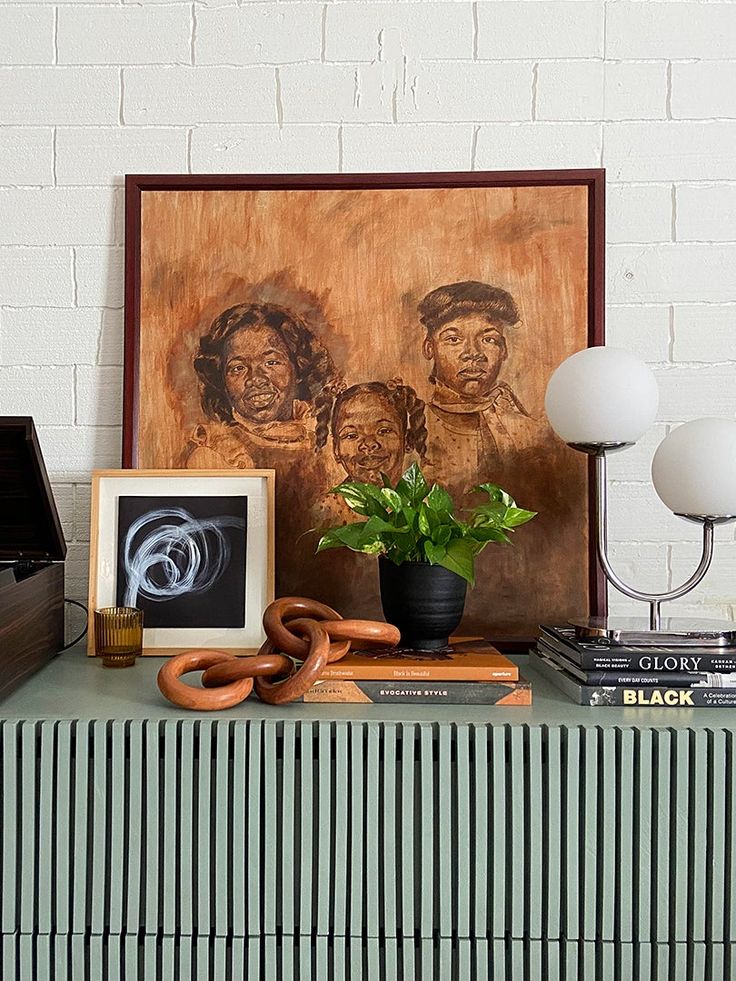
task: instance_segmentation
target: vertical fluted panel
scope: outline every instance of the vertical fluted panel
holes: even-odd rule
[[[22,934],[34,934],[36,926],[37,895],[35,887],[38,864],[38,853],[37,836],[39,812],[38,789],[36,776],[38,763],[37,751],[38,728],[34,723],[24,722],[21,726],[20,738],[21,742],[20,779],[18,790],[20,823],[16,828],[20,847],[16,869],[16,874],[20,881],[20,907],[19,928]]]
[[[37,745],[38,793],[38,871],[35,887],[37,898],[35,913],[36,933],[47,935],[53,931],[54,843],[54,836],[53,832],[55,743],[56,733],[53,727],[46,726],[41,728]]]
[[[127,723],[126,763],[127,773],[127,795],[124,802],[125,811],[124,816],[126,827],[125,850],[123,858],[125,881],[124,909],[125,913],[125,933],[134,934],[143,920],[142,897],[146,815],[144,758],[145,722],[138,720]],[[59,768],[65,762],[59,758]]]
[[[196,723],[187,721],[179,729],[180,760],[178,797],[176,803],[178,811],[174,825],[177,844],[177,853],[175,861],[171,855],[169,860],[176,872],[178,900],[178,929],[182,934],[191,935],[194,931],[195,916],[194,907],[194,794],[195,782],[193,778],[195,735]]]
[[[331,922],[333,933],[342,936],[348,934],[348,898],[350,889],[349,868],[348,824],[349,806],[349,766],[348,762],[349,728],[348,723],[337,723],[334,732],[334,770],[331,824],[334,830],[333,839],[334,872],[332,881],[333,897]]]
[[[382,830],[379,822],[380,804],[383,787],[379,780],[380,775],[379,760],[381,729],[374,724],[366,727],[365,768],[365,802],[364,811],[365,831],[364,835],[365,847],[365,914],[363,935],[370,938],[378,937],[381,929],[380,903],[381,865],[381,846]],[[323,857],[321,852],[319,858],[321,867]]]
[[[279,894],[278,861],[281,849],[281,835],[278,822],[279,808],[279,784],[280,774],[277,727],[272,723],[266,723],[263,728],[262,806],[263,810],[263,856],[264,876],[262,920],[261,933],[267,935],[275,935],[279,928],[279,916],[277,902]],[[233,783],[230,793],[233,797],[244,796],[249,788]],[[227,882],[228,866],[227,860],[223,867],[222,878]],[[230,921],[233,919],[231,910]]]
[[[300,935],[310,934],[313,930],[314,914],[314,881],[315,877],[314,860],[315,809],[314,802],[315,750],[314,742],[315,728],[311,722],[301,726],[300,737],[300,755],[299,778],[300,785],[299,806],[295,808],[299,821],[300,828],[297,842],[299,855],[298,868],[298,913],[297,928]],[[252,868],[257,870],[257,863],[252,863]]]
[[[567,936],[588,938],[600,936],[607,940],[612,934],[611,910],[614,888],[616,828],[613,809],[615,761],[612,751],[614,732],[610,730],[584,729],[581,733],[581,758],[583,782],[580,793],[580,819],[583,831],[582,841],[577,844],[581,874],[578,912],[581,917],[581,931]],[[600,742],[602,735],[606,740],[603,749],[608,749],[607,774],[603,780],[599,780],[599,766]],[[570,847],[575,848],[574,842],[570,842]]]
[[[367,938],[273,938],[175,937],[19,936],[3,936],[0,957],[3,981],[198,981],[229,981],[236,978],[264,981],[456,981],[602,981],[635,978],[639,981],[731,981],[732,949],[701,944],[624,944],[562,941],[410,940]]]
[[[653,938],[653,922],[652,909],[654,893],[654,876],[656,856],[656,824],[654,810],[654,775],[653,766],[656,733],[649,729],[634,731],[634,762],[631,774],[639,773],[638,779],[632,779],[633,842],[636,849],[636,860],[631,869],[630,875],[635,897],[635,908],[632,922],[635,938]],[[627,774],[622,774],[622,789],[625,793]]]
[[[563,914],[563,816],[565,812],[563,794],[563,729],[545,727],[539,730],[542,738],[543,753],[546,747],[546,766],[543,760],[541,766],[542,810],[541,853],[543,857],[543,875],[545,879],[541,890],[543,917],[540,935],[553,939],[559,939],[561,934],[561,918]]]
[[[707,732],[710,759],[706,774],[707,794],[706,821],[706,861],[711,863],[712,873],[706,885],[706,929],[714,941],[721,942],[726,939],[725,905],[728,892],[727,876],[730,872],[727,839],[727,810],[729,798],[733,796],[732,774],[729,769],[729,761],[726,751],[726,734],[722,731]],[[720,760],[725,764],[722,770],[717,769]]]
[[[475,823],[472,819],[471,778],[472,769],[471,730],[466,726],[459,726],[456,732],[456,751],[457,759],[467,760],[466,766],[454,767],[457,793],[455,843],[453,850],[455,857],[454,879],[456,884],[456,920],[455,933],[462,938],[472,937],[471,914],[471,890],[473,883],[473,875],[471,853],[474,841]]]
[[[208,719],[165,722],[4,722],[0,727],[2,977],[102,978],[148,964],[153,977],[228,977],[238,957],[256,977],[268,977],[266,939],[270,937],[284,963],[272,977],[374,977],[425,978],[425,968],[461,977],[469,964],[475,978],[574,977],[573,971],[617,979],[668,977],[727,978],[735,965],[730,945],[736,938],[736,802],[733,785],[733,732],[719,729],[558,728],[453,724],[223,721]],[[206,938],[199,948],[184,940]]]
[[[179,727],[166,726],[160,734],[160,748],[162,773],[160,785],[161,800],[160,811],[162,822],[162,832],[159,836],[160,853],[163,857],[163,865],[159,888],[161,900],[160,928],[167,937],[175,933],[179,914],[177,894],[181,889],[181,881],[178,875],[179,857],[182,850],[189,847],[177,834],[177,812],[180,800],[179,791],[180,768],[178,761],[181,735]]]
[[[399,928],[397,882],[397,857],[398,853],[397,830],[397,795],[395,791],[397,768],[397,752],[400,746],[397,740],[397,725],[388,723],[383,730],[383,758],[380,773],[383,788],[380,818],[382,825],[382,877],[381,886],[383,901],[380,915],[388,937],[395,937]],[[395,957],[395,945],[392,949]]]
[[[506,759],[506,735],[503,727],[493,727],[489,733],[491,744],[489,758],[489,779],[492,804],[491,811],[491,832],[489,838],[490,853],[489,902],[491,914],[490,935],[494,937],[505,936],[508,929],[506,877],[507,873],[507,823],[509,824],[506,796],[507,777],[512,775]]]
[[[490,816],[489,799],[490,790],[488,777],[489,731],[486,727],[477,727],[471,731],[470,740],[473,765],[470,777],[471,819],[471,873],[469,883],[472,913],[471,922],[471,936],[486,937],[490,932],[490,911],[488,899],[490,876],[490,851],[489,844],[493,829]]]
[[[333,881],[334,857],[332,853],[333,842],[337,829],[333,825],[333,745],[332,734],[329,726],[319,726],[317,732],[318,743],[317,752],[318,767],[316,771],[317,787],[316,828],[316,907],[314,921],[317,935],[327,937],[332,931],[330,916],[331,899],[333,892]]]
[[[363,935],[364,925],[365,881],[365,746],[365,728],[350,726],[349,780],[349,817],[347,829],[348,843],[348,872],[350,879],[350,886],[348,892],[348,928],[350,936],[359,937]]]
[[[585,799],[583,786],[581,799],[581,783],[584,777],[581,751],[582,729],[563,730],[562,791],[563,861],[562,887],[564,894],[562,935],[573,938],[581,937],[582,919],[580,915],[580,863],[584,853],[581,811],[589,802]],[[571,773],[576,775],[574,779],[569,779]]]
[[[591,847],[585,854],[586,875],[584,903],[585,915],[583,937],[596,936],[591,933],[591,901],[598,891],[598,935],[604,940],[613,940],[616,894],[616,877],[619,870],[620,830],[617,826],[617,797],[616,778],[619,773],[616,756],[617,731],[613,729],[604,729],[596,733],[607,765],[599,767],[595,731],[587,730],[585,734],[585,751],[586,795],[587,800],[596,792],[599,800],[598,829],[587,839]]]
[[[415,743],[418,736],[417,727],[404,723],[401,728],[401,761],[400,782],[398,794],[399,826],[399,833],[401,857],[397,870],[400,887],[401,902],[400,909],[400,936],[413,936],[416,922],[415,917],[414,892],[415,874],[420,882],[422,870],[419,863],[415,871],[414,837],[416,828],[422,816],[415,814]]]
[[[14,934],[18,927],[17,888],[18,879],[17,864],[19,839],[17,813],[18,806],[19,754],[18,738],[19,734],[19,724],[8,722],[0,727],[0,744],[3,756],[0,771],[2,777],[0,806],[2,810],[2,831],[1,838],[2,850],[0,857],[2,865],[0,908],[0,921],[3,935]]]
[[[437,750],[431,727],[425,725],[418,728],[414,744],[414,756],[406,761],[407,768],[411,766],[415,770],[413,811],[415,841],[408,846],[413,853],[413,878],[406,886],[414,891],[414,919],[405,925],[408,935],[417,934],[422,937],[431,936],[436,924],[440,919],[439,932],[453,917],[449,881],[451,856],[452,816],[449,806],[451,798],[449,746],[450,742],[449,726]],[[440,785],[445,789],[441,795],[437,790]],[[418,767],[415,761],[418,755]]]
[[[652,870],[653,904],[652,940],[659,941],[666,939],[670,931],[669,921],[670,917],[669,903],[670,887],[670,843],[672,835],[671,822],[671,786],[673,733],[668,730],[656,733],[652,774],[653,806],[653,866]]]

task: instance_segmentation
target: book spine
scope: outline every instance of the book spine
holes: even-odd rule
[[[694,654],[662,653],[651,653],[643,649],[638,653],[617,654],[609,648],[607,654],[586,648],[575,647],[544,636],[538,642],[536,651],[544,657],[561,658],[576,665],[585,672],[602,671],[618,673],[652,674],[662,677],[683,673],[698,674],[728,674],[736,672],[736,656],[719,652]]]
[[[515,666],[490,668],[486,667],[454,667],[449,669],[440,665],[435,665],[419,668],[398,667],[392,668],[381,665],[379,661],[375,665],[362,665],[358,667],[342,666],[339,661],[327,665],[323,670],[321,680],[374,681],[391,681],[420,683],[450,682],[454,684],[465,682],[518,682],[518,670]]]
[[[587,650],[581,652],[576,656],[574,651],[565,652],[565,656],[576,661],[583,670],[588,671],[639,672],[645,674],[653,673],[663,677],[683,672],[694,673],[710,673],[727,674],[736,672],[736,657],[722,654],[693,657],[674,655],[666,657],[654,656],[643,651],[640,655],[625,657],[614,655],[601,655]]]
[[[657,687],[653,688],[603,687],[580,686],[581,704],[600,707],[613,706],[658,708],[680,708],[697,707],[730,708],[736,707],[736,689],[728,688],[675,688]]]
[[[321,680],[310,689],[303,697],[304,702],[316,702],[409,703],[424,704],[440,702],[447,704],[505,705],[516,706],[531,704],[531,685],[527,682],[512,684],[486,684],[454,682],[449,684],[390,681],[340,681],[332,682]]]
[[[627,673],[623,671],[586,671],[585,676],[585,684],[592,686],[620,686],[641,687],[650,686],[687,688],[695,686],[715,688],[736,688],[736,675],[722,674],[674,672],[664,671],[660,673]]]

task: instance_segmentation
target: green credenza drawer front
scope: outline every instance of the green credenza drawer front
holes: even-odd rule
[[[729,731],[409,723],[186,720],[151,722],[3,722],[2,727],[2,934],[13,935],[288,937],[438,940],[681,942],[727,945],[736,939],[736,817],[733,792],[733,733]]]

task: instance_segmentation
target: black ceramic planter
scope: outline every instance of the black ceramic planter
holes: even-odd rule
[[[463,613],[467,584],[463,578],[441,566],[418,562],[409,562],[398,566],[381,556],[379,564],[381,599],[385,619],[400,629],[402,646],[420,650],[434,650],[448,645],[449,637],[459,624]]]

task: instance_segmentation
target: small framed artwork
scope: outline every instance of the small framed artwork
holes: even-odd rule
[[[123,470],[94,472],[92,486],[88,654],[95,654],[93,610],[113,606],[136,607],[144,612],[143,654],[170,655],[195,647],[225,649],[236,654],[254,653],[264,640],[261,615],[274,596],[274,470],[211,471]]]
[[[350,553],[315,553],[320,529],[347,522],[352,516],[329,489],[345,480],[380,483],[385,473],[393,482],[415,461],[429,480],[445,486],[462,509],[480,503],[472,488],[484,482],[498,483],[537,517],[509,547],[490,547],[476,560],[477,585],[468,595],[461,632],[525,650],[542,622],[563,622],[577,614],[604,615],[606,589],[595,556],[596,520],[588,462],[570,451],[550,429],[544,410],[545,384],[560,362],[583,347],[604,344],[604,172],[600,169],[485,173],[128,176],[126,187],[126,295],[123,466],[234,469],[268,466],[276,471],[276,587],[278,595],[305,595],[321,600],[348,617],[381,617],[376,561]]]

